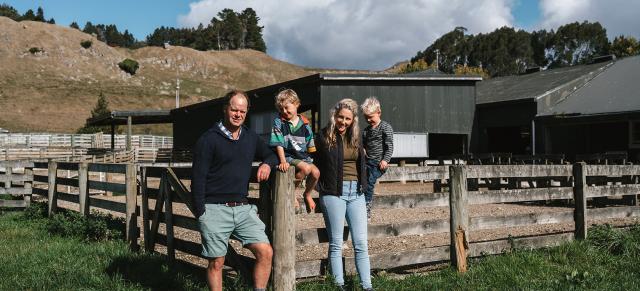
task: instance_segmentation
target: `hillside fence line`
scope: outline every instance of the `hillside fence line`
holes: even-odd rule
[[[111,148],[111,135],[102,133],[90,134],[65,134],[43,133],[0,133],[0,148],[45,148],[49,147],[54,148]],[[168,136],[142,135],[131,135],[131,142],[133,147],[150,148],[173,148],[173,138]],[[126,135],[120,134],[115,134],[114,148],[121,149],[126,148]]]
[[[640,208],[637,204],[637,195],[640,191],[640,165],[590,165],[579,163],[571,165],[470,165],[395,167],[388,169],[386,181],[439,180],[442,186],[436,193],[381,195],[376,198],[374,208],[393,208],[398,209],[440,207],[449,207],[451,215],[445,219],[368,225],[369,239],[383,238],[396,240],[411,235],[449,234],[450,244],[420,249],[371,254],[372,269],[389,269],[448,261],[464,273],[467,267],[467,258],[496,254],[515,248],[536,248],[554,246],[570,240],[586,238],[588,225],[602,219],[634,217],[640,216]],[[173,213],[173,205],[180,202],[193,211],[190,191],[186,185],[190,179],[191,169],[188,163],[173,166],[82,162],[61,162],[53,161],[18,164],[10,170],[7,163],[1,176],[6,188],[14,181],[23,181],[25,189],[30,181],[33,194],[47,197],[49,213],[56,213],[57,201],[62,200],[77,204],[77,210],[86,215],[92,207],[124,213],[127,227],[126,238],[132,248],[138,249],[140,239],[145,250],[153,252],[157,245],[167,246],[167,259],[174,260],[176,251],[200,257],[200,244],[175,235],[175,227],[197,231],[197,219]],[[292,170],[286,173],[276,171],[269,181],[260,183],[259,198],[250,198],[250,202],[256,204],[274,248],[274,290],[293,290],[296,278],[312,277],[324,274],[328,260],[295,261],[296,247],[328,242],[326,228],[296,229],[293,203],[294,175]],[[573,210],[503,216],[469,217],[469,206],[482,204],[556,201],[573,201]],[[512,237],[488,241],[471,237],[472,231],[570,222],[576,226],[573,231],[521,237]],[[250,274],[253,259],[237,253],[230,247],[226,263],[245,275]],[[588,199],[623,195],[628,205],[586,208]],[[125,202],[111,201],[92,194],[91,189],[125,194]],[[122,176],[118,183],[91,180],[98,172]],[[356,273],[354,258],[345,257],[345,270],[349,273]],[[66,171],[74,172],[73,178],[60,177]],[[159,232],[161,224],[165,232]]]

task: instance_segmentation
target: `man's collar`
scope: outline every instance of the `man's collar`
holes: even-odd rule
[[[240,126],[237,139],[234,139],[233,136],[232,132],[225,127],[223,122],[221,121],[218,122],[218,127],[225,135],[228,139],[233,140],[238,140],[240,137],[242,133],[242,126]]]

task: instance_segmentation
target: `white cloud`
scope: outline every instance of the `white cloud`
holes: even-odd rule
[[[540,0],[540,7],[542,18],[539,28],[556,29],[562,25],[573,22],[582,22],[586,20],[592,22],[599,21],[607,30],[607,34],[611,40],[616,36],[621,35],[629,35],[637,38],[640,37],[640,17],[638,17],[640,9],[640,1],[636,0],[611,0],[607,1],[595,0]]]
[[[413,0],[395,1],[373,0],[315,0],[311,1],[289,0],[203,0],[190,4],[190,13],[178,17],[178,23],[183,26],[196,26],[201,22],[206,24],[220,11],[227,7],[239,12],[248,7],[254,8],[261,19],[260,24],[265,27],[264,35],[269,55],[295,64],[314,67],[362,69],[384,69],[399,61],[413,57],[416,52],[425,48],[441,35],[461,25],[469,29],[469,33],[489,32],[506,25],[513,26],[513,17],[510,11],[514,0],[492,0],[476,1],[454,0]]]

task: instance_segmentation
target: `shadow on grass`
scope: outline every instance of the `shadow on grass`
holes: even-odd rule
[[[120,278],[129,283],[153,290],[205,290],[207,286],[204,268],[185,262],[177,261],[170,266],[165,257],[156,254],[152,255],[146,254],[129,254],[131,255],[116,257],[106,269],[106,273],[113,278]],[[223,285],[225,290],[248,290],[246,286],[239,277],[232,277],[227,274],[223,274]]]

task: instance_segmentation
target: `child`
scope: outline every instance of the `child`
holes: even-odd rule
[[[369,125],[363,130],[363,143],[367,158],[366,166],[367,172],[367,180],[368,186],[365,191],[365,196],[367,216],[370,220],[371,214],[371,208],[375,185],[378,178],[382,176],[386,170],[393,154],[393,129],[389,123],[381,120],[381,107],[379,102],[374,96],[366,99],[361,106],[365,119]]]
[[[313,134],[309,121],[303,116],[298,114],[297,110],[300,105],[300,101],[295,91],[288,89],[282,91],[276,96],[275,101],[276,107],[280,113],[280,117],[275,118],[270,139],[270,146],[275,147],[280,163],[277,168],[281,171],[286,172],[291,164],[296,167],[296,179],[301,180],[307,175],[306,185],[304,193],[304,200],[307,207],[307,212],[312,213],[315,209],[315,203],[311,196],[311,192],[315,187],[320,175],[318,168],[313,164],[313,160],[308,154],[316,151]],[[296,198],[296,211],[301,206]]]

